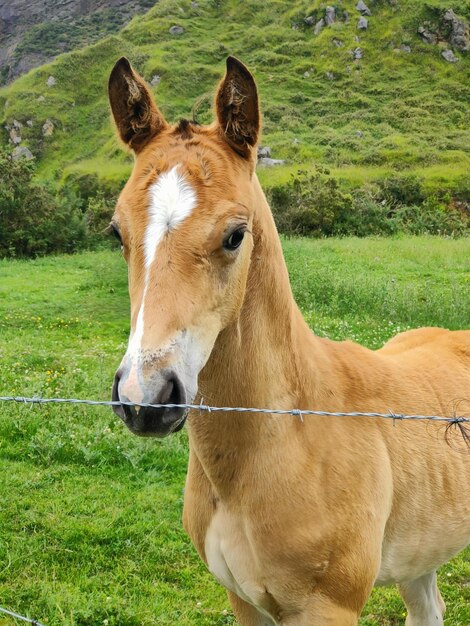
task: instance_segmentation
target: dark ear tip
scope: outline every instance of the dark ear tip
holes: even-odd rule
[[[240,60],[235,57],[230,55],[226,60],[226,65],[227,73],[232,72],[237,72],[246,76],[251,77],[251,74],[248,69]]]
[[[126,57],[121,57],[114,65],[110,75],[110,81],[118,75],[122,73],[132,71],[131,65],[129,61]]]

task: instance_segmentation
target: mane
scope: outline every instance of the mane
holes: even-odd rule
[[[191,139],[193,135],[195,129],[194,127],[200,126],[198,122],[194,120],[192,121],[183,118],[179,122],[175,128],[174,133],[180,135],[182,139]]]

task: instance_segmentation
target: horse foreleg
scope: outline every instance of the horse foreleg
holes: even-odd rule
[[[276,626],[276,623],[268,617],[259,612],[255,607],[241,599],[241,598],[232,592],[228,591],[229,600],[233,610],[234,615],[235,615],[240,626]]]
[[[408,614],[406,621],[406,626],[443,626],[443,615],[445,611],[445,605],[437,586],[437,580],[436,571],[409,582],[400,584],[398,587],[407,608]]]

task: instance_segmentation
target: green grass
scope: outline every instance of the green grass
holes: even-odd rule
[[[468,180],[470,136],[467,121],[470,92],[467,77],[470,59],[462,53],[459,63],[449,64],[441,56],[442,47],[424,44],[415,31],[425,19],[437,24],[440,13],[449,6],[444,0],[409,0],[393,8],[386,2],[375,2],[367,32],[357,32],[356,0],[346,0],[336,4],[352,16],[349,22],[338,21],[315,37],[302,19],[309,14],[321,15],[321,1],[248,0],[244,2],[201,0],[194,7],[189,0],[161,0],[147,14],[137,16],[120,32],[83,49],[59,56],[54,62],[34,70],[0,91],[0,128],[7,122],[33,120],[34,126],[21,129],[24,140],[39,158],[39,178],[63,183],[89,176],[98,178],[102,184],[116,189],[129,172],[129,160],[121,153],[110,122],[106,93],[107,78],[115,61],[125,53],[148,81],[157,73],[162,81],[154,90],[160,106],[171,121],[190,116],[193,105],[199,102],[199,121],[209,122],[214,89],[224,70],[225,56],[237,54],[253,70],[259,86],[264,120],[263,143],[271,145],[274,156],[288,160],[287,168],[261,174],[269,185],[303,163],[308,168],[313,161],[329,166],[347,184],[358,186],[395,171],[420,174],[427,182],[430,192],[460,189],[463,177]],[[47,117],[57,126],[53,136],[44,140],[40,131]],[[453,10],[465,16],[470,16],[469,0],[455,0]],[[186,32],[177,38],[167,32],[172,24],[181,24]],[[359,45],[364,51],[363,59],[355,63],[349,53]],[[51,73],[58,83],[50,89],[45,84]],[[412,46],[410,55],[398,50],[402,43]],[[333,44],[335,37],[344,43],[340,48]],[[326,77],[327,71],[334,75],[334,81]]]
[[[185,431],[161,442],[133,437],[109,410],[72,406],[34,408],[0,404],[0,605],[41,620],[49,626],[118,626],[183,625],[220,626],[235,623],[223,591],[206,571],[182,529],[181,516],[188,443]],[[118,252],[105,251],[27,261],[0,261],[0,394],[108,398],[113,375],[126,346],[129,326],[126,268]],[[351,337],[376,348],[398,330],[431,323],[453,328],[468,327],[470,304],[470,266],[467,241],[426,238],[405,238],[384,240],[283,240],[294,292],[306,318],[317,333],[339,339]],[[470,622],[470,553],[468,549],[440,570],[440,585],[448,607],[446,626],[467,626]],[[361,626],[403,626],[404,608],[395,589],[375,590],[362,616]],[[0,617],[1,626],[13,626],[11,618]]]

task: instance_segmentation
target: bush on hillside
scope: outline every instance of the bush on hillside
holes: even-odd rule
[[[100,190],[96,195],[89,197],[86,209],[86,218],[88,229],[90,244],[101,243],[106,240],[107,232],[106,232],[113,214],[116,201],[115,197],[110,197]]]
[[[352,203],[352,198],[349,194],[345,194],[341,191],[337,180],[328,176],[326,170],[317,169],[314,173],[299,171],[297,176],[293,176],[288,183],[270,188],[269,193],[273,214],[279,231],[284,233],[307,236],[325,236],[335,234],[335,225],[341,216],[351,211]]]
[[[72,195],[55,196],[46,188],[33,181],[35,167],[33,162],[23,159],[14,160],[7,153],[0,153],[0,257],[27,257],[43,255],[53,252],[72,252],[84,246],[86,239],[86,223],[77,198]]]
[[[426,196],[423,190],[422,181],[416,175],[391,175],[379,180],[378,184],[380,191],[381,200],[385,201],[386,204],[392,207],[407,205],[419,205],[425,200]]]
[[[392,176],[382,180],[377,184],[346,194],[340,189],[338,181],[328,175],[327,170],[318,170],[313,174],[299,171],[288,183],[273,187],[269,192],[274,217],[279,231],[289,235],[320,236],[338,235],[369,236],[388,236],[400,232],[412,234],[426,234],[452,236],[464,236],[470,232],[470,215],[464,202],[452,202],[450,196],[436,197],[426,197],[420,179],[412,176]]]

